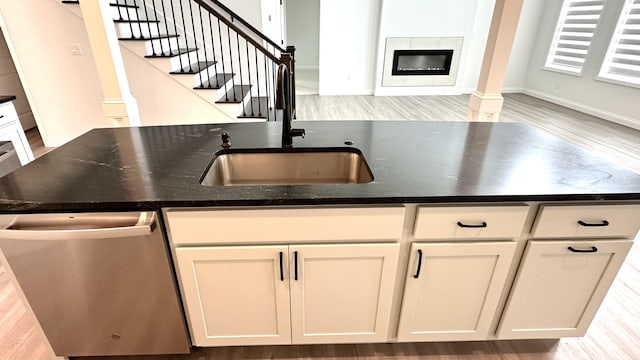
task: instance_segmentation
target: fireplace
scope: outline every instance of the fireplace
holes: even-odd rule
[[[395,50],[393,59],[392,76],[405,75],[449,75],[453,52],[452,48],[445,50]]]
[[[435,86],[454,86],[456,82],[458,67],[462,50],[463,38],[459,37],[424,38],[413,37],[415,38],[387,38],[385,52],[382,82],[382,87]]]

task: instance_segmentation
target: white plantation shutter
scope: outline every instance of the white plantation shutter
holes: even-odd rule
[[[580,74],[600,18],[603,11],[605,0],[565,0],[563,4],[546,63],[544,67]]]
[[[611,40],[609,47],[598,77],[640,85],[640,0],[627,0],[622,9],[619,20]]]

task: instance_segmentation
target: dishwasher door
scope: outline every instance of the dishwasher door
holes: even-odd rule
[[[153,212],[125,212],[115,213],[0,215],[0,247],[56,354],[63,356],[162,354],[188,353],[190,349],[185,323],[165,242]]]

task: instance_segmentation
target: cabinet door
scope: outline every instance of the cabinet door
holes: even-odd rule
[[[348,245],[334,244],[332,245],[310,245],[290,246],[291,315],[292,321],[292,340],[294,344],[311,343],[336,343],[383,342],[387,340],[390,313],[394,287],[398,252],[398,244],[368,244]]]
[[[586,331],[632,245],[632,240],[603,240],[599,241],[529,241],[515,283],[510,295],[498,332],[499,338],[507,339],[532,338],[557,338],[567,336],[583,336]]]
[[[398,341],[438,341],[461,340],[479,340],[487,338],[496,309],[516,247],[514,242],[486,242],[481,243],[412,243],[398,331]]]
[[[287,254],[287,246],[240,246],[238,247],[215,247],[181,248],[176,249],[176,256],[183,293],[183,298],[186,305],[193,345],[198,346],[285,344],[291,343],[290,329],[289,279],[286,266]]]

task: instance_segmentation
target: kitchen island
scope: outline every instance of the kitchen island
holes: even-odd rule
[[[512,123],[327,121],[295,123],[306,130],[306,139],[295,138],[294,147],[353,147],[362,151],[374,178],[367,184],[269,185],[251,186],[200,186],[200,181],[216,152],[222,149],[221,133],[226,132],[232,136],[232,149],[280,147],[280,123],[260,123],[105,129],[95,129],[0,180],[0,207],[5,214],[61,212],[156,211],[165,224],[171,258],[176,272],[192,342],[196,346],[417,341],[480,340],[582,336],[588,327],[625,256],[640,225],[640,175],[589,154],[565,142],[525,125]]]

